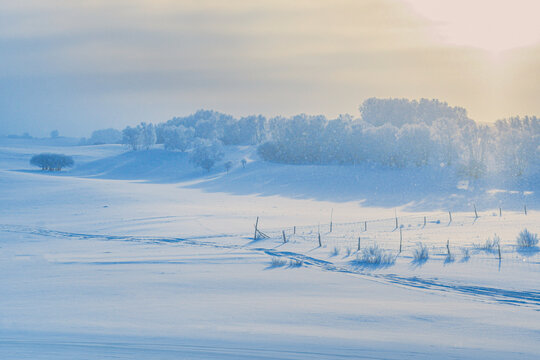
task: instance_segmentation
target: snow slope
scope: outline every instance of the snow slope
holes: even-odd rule
[[[126,153],[116,146],[62,147],[53,150],[80,157],[77,168],[58,176],[31,170],[27,162],[30,155],[44,149],[29,142],[0,144],[0,273],[0,359],[179,359],[276,359],[529,358],[540,357],[540,256],[536,248],[525,252],[515,247],[515,236],[525,227],[538,234],[540,214],[537,201],[528,202],[529,210],[526,216],[515,201],[499,217],[498,208],[478,205],[479,219],[469,208],[453,210],[451,223],[446,212],[450,204],[434,189],[430,191],[445,207],[419,196],[423,191],[405,191],[406,183],[378,184],[382,193],[370,198],[375,182],[393,174],[369,174],[366,169],[330,167],[293,167],[259,162],[249,148],[232,149],[229,155],[252,160],[245,169],[237,165],[228,176],[217,168],[209,174],[193,168],[180,154],[165,155],[159,148],[146,153]],[[383,267],[364,266],[355,261],[359,236],[362,249],[376,243],[395,257],[394,265]],[[477,248],[496,232],[501,238],[502,256]],[[415,263],[411,255],[418,241],[428,245],[431,257],[424,263]],[[260,228],[270,239],[253,241],[253,225],[258,215]],[[356,192],[352,180],[363,173],[360,183],[370,187]],[[395,229],[395,210],[401,227],[402,252],[398,254],[400,231]],[[465,190],[459,204],[473,203]],[[446,261],[448,239],[454,262]],[[462,249],[469,249],[469,259],[464,259]],[[329,223],[331,211],[334,224],[330,233]],[[398,186],[392,197],[387,189]],[[403,191],[403,201],[394,200]],[[323,245],[318,246],[318,231]]]
[[[472,211],[474,203],[479,209],[495,209],[501,206],[508,210],[522,210],[524,204],[537,209],[540,200],[537,189],[540,184],[514,184],[502,189],[498,180],[490,178],[474,182],[464,181],[457,176],[454,169],[442,168],[417,168],[393,169],[367,166],[337,165],[295,165],[277,164],[260,161],[254,147],[232,147],[227,147],[225,158],[208,173],[204,170],[195,168],[189,163],[188,154],[166,151],[158,148],[145,151],[125,152],[78,165],[69,175],[107,179],[140,180],[155,183],[173,183],[195,181],[189,186],[209,192],[223,192],[236,195],[283,196],[290,198],[337,202],[362,201],[364,206],[387,207],[401,207],[413,211],[451,210],[456,211]],[[222,166],[227,160],[233,163],[232,171],[227,174]],[[244,169],[240,163],[241,158],[249,161]]]

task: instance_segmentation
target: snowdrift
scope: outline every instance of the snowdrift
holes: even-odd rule
[[[535,184],[505,184],[490,178],[477,181],[470,181],[460,178],[453,169],[424,167],[401,169],[390,169],[377,166],[329,165],[297,165],[279,164],[262,161],[257,155],[254,147],[244,146],[227,146],[224,159],[209,171],[194,167],[190,162],[188,153],[177,152],[154,149],[139,151],[129,151],[81,164],[66,174],[83,177],[94,177],[106,179],[139,180],[155,183],[176,183],[210,192],[224,192],[237,195],[283,196],[298,199],[309,199],[340,202],[359,201],[366,206],[389,207],[400,207],[412,211],[442,210],[467,211],[475,205],[480,209],[495,209],[502,207],[507,210],[520,210],[525,204],[532,209],[538,207],[539,202]],[[228,173],[223,164],[230,161],[234,164]],[[242,158],[248,160],[244,168],[241,163]]]

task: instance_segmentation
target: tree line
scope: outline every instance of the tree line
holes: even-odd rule
[[[331,120],[321,115],[316,116],[303,114],[290,117],[265,118],[262,114],[238,118],[214,111],[202,110],[186,117],[176,117],[166,122],[155,125],[143,123],[135,127],[127,127],[122,132],[122,142],[133,150],[148,149],[154,144],[163,144],[164,149],[191,153],[194,162],[208,169],[223,157],[222,145],[257,145],[260,157],[267,161],[290,164],[367,164],[392,168],[404,168],[429,166],[450,167],[470,178],[477,179],[492,171],[519,178],[537,173],[540,167],[540,120],[534,116],[506,118],[489,125],[480,124],[469,118],[466,109],[452,106],[438,100],[377,99],[369,98],[359,108],[361,116],[341,115]]]

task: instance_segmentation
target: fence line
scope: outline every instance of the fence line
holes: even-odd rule
[[[507,216],[502,216],[502,208],[482,212],[473,207],[470,212],[431,212],[427,214],[420,213],[394,217],[370,219],[371,220],[362,219],[358,221],[338,223],[333,217],[330,223],[321,225],[317,224],[264,229],[265,233],[272,239],[283,239],[287,234],[287,242],[310,242],[317,248],[321,243],[323,247],[334,246],[346,246],[353,249],[357,247],[358,237],[361,236],[363,247],[367,244],[375,242],[385,245],[396,247],[396,250],[410,248],[411,244],[415,245],[423,236],[410,236],[415,232],[426,234],[440,229],[461,228],[465,225],[475,226],[479,222],[487,218],[491,219],[496,217],[504,220]],[[447,249],[446,243],[447,239],[445,238],[440,241],[441,252]],[[520,213],[526,216],[524,211]],[[519,214],[517,211],[511,214]],[[395,226],[399,220],[399,226]],[[433,246],[434,250],[439,247]],[[399,227],[400,231],[396,232]]]

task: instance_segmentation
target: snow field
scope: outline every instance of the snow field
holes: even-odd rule
[[[175,182],[142,181],[70,176],[79,170],[57,176],[27,171],[25,156],[38,150],[25,147],[0,148],[0,196],[3,202],[0,213],[0,359],[88,359],[103,358],[132,359],[239,359],[450,358],[533,359],[540,357],[538,338],[540,332],[539,255],[535,249],[524,251],[517,248],[515,238],[524,227],[537,234],[540,215],[533,202],[526,216],[514,206],[499,217],[497,207],[487,211],[478,204],[479,218],[470,210],[453,212],[450,225],[446,211],[409,211],[404,207],[367,206],[364,202],[289,196],[290,186],[283,195],[214,191],[203,182],[226,183],[233,179],[217,174]],[[396,258],[391,266],[360,266],[355,263],[358,236],[363,248],[376,244]],[[75,147],[90,162],[112,160],[100,147]],[[502,260],[499,264],[498,254],[477,248],[496,233],[501,239]],[[420,265],[413,262],[413,251],[420,241],[429,248],[429,259]],[[252,241],[255,220],[258,215],[260,228],[270,239]],[[402,251],[399,255],[399,228],[395,230],[395,212],[403,234]],[[445,263],[448,239],[455,261]],[[469,249],[469,260],[464,260],[461,248]],[[333,227],[329,233],[330,214],[333,210]],[[320,228],[322,247],[317,245]],[[270,175],[264,170],[257,179]],[[287,242],[283,244],[282,231],[286,233]],[[270,168],[280,174],[279,165]],[[303,179],[301,170],[295,182]],[[272,193],[280,190],[274,183]]]

